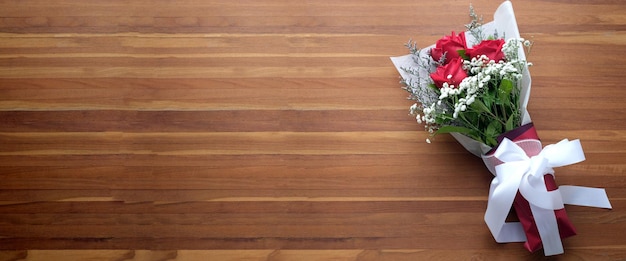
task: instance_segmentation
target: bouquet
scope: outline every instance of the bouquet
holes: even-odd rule
[[[466,25],[467,31],[457,34],[453,32],[437,41],[434,45],[420,49],[412,40],[406,44],[410,54],[391,58],[400,75],[405,89],[416,103],[410,107],[410,112],[432,137],[438,134],[449,133],[470,152],[482,158],[487,168],[495,176],[490,187],[485,222],[497,242],[525,242],[524,246],[532,252],[543,248],[546,256],[564,253],[561,239],[577,234],[564,209],[564,204],[611,208],[604,189],[570,186],[556,186],[553,168],[578,163],[585,159],[579,140],[566,140],[543,148],[526,108],[530,92],[531,80],[525,51],[529,52],[533,43],[520,37],[511,2],[506,1],[499,6],[494,15],[494,21],[484,24],[470,5],[471,24]],[[513,206],[520,222],[504,222]]]

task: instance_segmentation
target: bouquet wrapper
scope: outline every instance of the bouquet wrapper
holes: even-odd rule
[[[526,107],[529,99],[531,83],[531,77],[526,67],[520,82],[520,110],[522,117],[521,126],[499,136],[497,146],[493,148],[459,133],[450,133],[466,150],[483,159],[485,165],[494,176],[490,187],[488,204],[485,216],[485,221],[496,241],[500,243],[517,242],[525,242],[525,247],[532,252],[543,248],[546,256],[564,253],[561,239],[577,234],[568,217],[563,204],[605,208],[612,208],[604,189],[573,186],[556,186],[553,168],[577,163],[585,159],[579,140],[570,141],[566,139],[556,144],[549,145],[543,148]],[[494,20],[482,26],[483,32],[493,35],[495,34],[504,35],[506,39],[520,37],[512,5],[508,0],[499,6],[494,14]],[[417,68],[413,55],[390,58],[403,79],[412,79],[412,75],[407,73],[403,68]],[[511,208],[515,209],[519,222],[505,222]],[[422,49],[417,59],[426,59],[432,46]],[[476,40],[469,34],[465,34],[468,45]],[[519,58],[525,60],[524,51],[520,45]]]

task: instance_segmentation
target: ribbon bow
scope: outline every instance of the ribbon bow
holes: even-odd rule
[[[523,197],[529,202],[542,242],[546,256],[563,253],[563,249],[554,210],[564,208],[564,203],[585,206],[611,208],[606,192],[602,189],[573,186],[561,186],[556,190],[548,191],[544,182],[544,175],[549,174],[554,175],[554,168],[577,163],[586,160],[579,140],[570,141],[565,139],[555,144],[546,146],[538,155],[529,158],[522,148],[512,141],[505,138],[493,155],[503,163],[495,167],[496,176],[492,181],[490,188],[488,205],[485,215],[485,221],[496,241],[500,243],[509,242],[522,242],[526,239],[520,222],[504,223],[518,190]]]

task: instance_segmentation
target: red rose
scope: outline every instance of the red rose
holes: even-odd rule
[[[445,36],[436,42],[435,47],[431,49],[431,56],[434,61],[439,61],[445,53],[445,59],[444,64],[446,64],[450,61],[460,56],[457,51],[461,50],[465,50],[467,48],[466,44],[466,40],[463,32],[456,36],[454,30],[450,36]]]
[[[478,44],[473,47],[466,50],[466,55],[471,58],[474,58],[481,55],[486,55],[489,59],[497,62],[504,59],[504,54],[502,51],[502,47],[506,42],[502,39],[498,39],[494,40],[484,40]]]
[[[449,62],[448,64],[444,65],[438,67],[435,72],[430,74],[430,76],[434,83],[438,88],[442,88],[444,83],[458,87],[462,80],[467,77],[467,73],[463,69],[463,60],[461,57],[457,57]]]

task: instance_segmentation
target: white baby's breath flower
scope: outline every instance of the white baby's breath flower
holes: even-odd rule
[[[524,40],[523,43],[524,46],[529,47],[532,45],[531,41],[527,40]]]
[[[469,97],[466,102],[467,105],[471,105],[475,100],[475,97],[477,96],[473,95]]]
[[[419,105],[417,103],[413,104],[410,108],[410,110],[409,110],[411,115],[418,114],[419,109]]]

